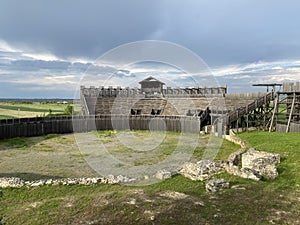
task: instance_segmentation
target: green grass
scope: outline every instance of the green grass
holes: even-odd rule
[[[224,160],[234,151],[240,148],[240,146],[214,136],[212,137],[208,136],[200,136],[193,134],[185,134],[180,138],[180,133],[172,132],[167,132],[165,138],[159,139],[166,134],[163,132],[159,132],[159,131],[151,133],[150,131],[98,131],[97,133],[105,147],[107,151],[115,157],[130,164],[137,166],[148,164],[146,165],[154,164],[167,158],[176,151],[185,152],[190,152],[192,156],[193,161],[202,159],[205,151],[210,151],[214,150],[218,153],[216,159]],[[194,150],[193,142],[198,139],[199,138],[197,147]],[[126,144],[126,140],[132,138],[131,142]],[[154,141],[158,141],[156,146]],[[138,145],[138,149],[134,147]],[[150,146],[150,148],[146,148]]]
[[[161,139],[165,134],[164,132],[136,131],[128,131],[98,131],[98,135],[101,139],[101,141],[104,145],[106,149],[110,154],[124,162],[137,166],[142,165],[146,165],[154,164],[165,159],[174,152],[178,144],[179,133],[167,132],[165,137]],[[181,148],[186,148],[189,144],[185,142],[182,144]]]
[[[217,154],[215,158],[215,160],[226,160],[230,154],[239,149],[240,149],[240,146],[231,142],[227,140],[218,138],[218,137],[213,136],[211,137],[207,136],[201,137],[206,139],[206,141],[212,146],[197,146],[193,154],[193,158],[196,160],[200,160],[203,159],[204,153],[205,151],[208,152],[210,151],[217,152]]]
[[[233,151],[238,151],[236,150],[240,149],[240,146],[234,143],[227,140],[223,140],[220,151],[218,153],[215,159],[218,160],[224,160],[228,158],[231,153],[233,153]]]
[[[246,141],[247,145],[255,148],[259,150],[276,153],[280,154],[281,158],[281,162],[278,166],[278,170],[280,174],[279,178],[275,181],[271,181],[272,185],[268,188],[289,190],[293,190],[300,189],[300,173],[299,175],[300,167],[300,133],[279,133],[275,132],[271,133],[259,131],[254,132],[244,133],[237,135],[241,138]]]
[[[110,185],[100,184],[89,186],[47,186],[35,188],[12,188],[2,189],[2,197],[0,197],[0,221],[10,224],[131,224],[266,224],[274,223],[279,224],[299,224],[300,212],[300,179],[299,170],[300,152],[299,148],[300,144],[299,133],[271,133],[254,131],[237,135],[245,140],[248,146],[262,150],[281,154],[282,162],[278,165],[279,177],[274,180],[252,181],[224,173],[214,176],[229,180],[231,186],[238,186],[238,190],[234,188],[224,190],[217,193],[206,193],[203,182],[190,180],[179,175],[165,181],[147,186],[137,187],[122,185]],[[218,154],[218,158],[224,158],[237,147],[228,142],[223,142],[222,149]],[[187,194],[187,198],[179,199],[161,196],[166,192],[177,192]],[[55,141],[59,136],[51,135],[45,137],[47,141]],[[113,138],[114,134],[104,133],[105,138]],[[201,157],[201,149],[197,154]]]
[[[16,118],[16,117],[8,115],[0,115],[0,120],[3,119],[11,119]]]
[[[1,109],[16,110],[34,112],[49,112],[49,108],[50,110],[51,108],[52,112],[63,112],[63,106],[65,105],[57,104],[52,104],[48,103],[50,104],[35,104],[29,105],[32,107],[28,107],[28,106],[24,104],[10,105],[3,104],[1,105],[0,106]]]
[[[2,140],[0,141],[1,145],[6,147],[7,148],[15,148],[19,149],[20,148],[24,148],[28,146],[28,139],[26,138],[17,137],[15,138],[8,139]]]
[[[41,102],[22,103],[14,102],[4,102],[0,103],[0,119],[14,118],[23,117],[47,116],[59,116],[66,115],[65,108],[69,105],[73,106],[75,111],[74,110],[75,114],[78,114],[79,110],[80,110],[79,103],[75,103],[63,104],[59,103]]]

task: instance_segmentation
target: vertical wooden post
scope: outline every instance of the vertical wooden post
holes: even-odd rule
[[[293,113],[295,101],[296,95],[296,94],[294,91],[292,104],[289,116],[289,118],[286,129],[286,134],[289,130],[290,122],[291,122],[291,118]]]
[[[248,133],[249,125],[249,114],[247,114],[246,117],[246,130]]]
[[[275,99],[274,105],[273,112],[270,125],[269,130],[270,133],[272,130],[274,120],[275,114],[277,111],[278,100],[279,96],[276,96]]]

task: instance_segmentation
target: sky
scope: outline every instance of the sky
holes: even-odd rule
[[[176,0],[134,0],[122,1],[110,0],[86,1],[80,0],[74,1],[60,0],[46,1],[30,0],[24,1],[0,0],[0,98],[73,98],[81,85],[102,86],[106,84],[118,86],[127,86],[129,78],[133,81],[151,76],[156,76],[163,80],[170,81],[170,85],[185,87],[192,84],[187,77],[196,79],[198,85],[204,86],[207,78],[212,77],[221,85],[227,84],[229,92],[250,92],[263,91],[264,89],[250,86],[256,83],[271,83],[294,82],[300,80],[300,1],[294,0],[193,0],[180,1]],[[141,42],[146,40],[154,40],[172,43],[197,55],[209,74],[203,75],[202,71],[191,74],[187,71],[182,71],[179,65],[169,65],[159,62],[137,62],[122,66],[113,60],[108,62],[102,60],[104,55],[121,46],[134,42]],[[167,57],[166,47],[155,51],[157,55]],[[106,81],[112,77],[111,81],[116,82],[112,84]],[[129,48],[128,53],[129,58],[131,53]]]

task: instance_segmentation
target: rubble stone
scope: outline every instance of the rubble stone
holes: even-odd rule
[[[87,178],[73,178],[51,179],[42,179],[34,181],[25,181],[19,178],[13,177],[6,177],[0,178],[0,188],[13,187],[21,187],[25,186],[30,187],[37,187],[45,185],[51,185],[55,186],[60,185],[73,185],[77,184],[82,185],[90,185],[100,183],[111,183],[111,184],[123,182],[131,182],[135,180],[135,179],[120,175],[118,176],[109,175],[108,178],[99,177]]]
[[[231,153],[227,159],[227,161],[232,163],[233,165],[237,165],[239,164],[241,160],[241,155],[247,150],[244,148],[242,148],[240,149],[235,152]]]
[[[229,182],[223,179],[214,179],[206,181],[205,185],[207,193],[208,192],[215,192],[225,188],[229,188]]]
[[[259,180],[262,178],[261,174],[257,171],[250,168],[242,168],[240,174],[241,177],[254,180],[258,181]]]
[[[270,179],[274,179],[278,176],[278,172],[276,168],[276,164],[280,163],[280,155],[278,154],[271,153],[262,151],[258,151],[252,148],[247,152],[243,154],[242,155],[242,168],[248,168],[254,171],[255,171],[262,176],[264,176]]]
[[[12,187],[21,187],[25,185],[25,184],[24,180],[20,179],[21,178],[11,177],[7,177],[9,178],[4,177],[2,178],[0,178],[0,186],[1,188]]]
[[[171,178],[172,175],[171,172],[170,172],[166,170],[161,170],[157,172],[155,176],[156,178],[162,180],[166,179]]]
[[[45,181],[43,180],[39,180],[32,182],[30,186],[33,187],[43,186],[45,183]]]
[[[276,164],[280,163],[280,156],[281,155],[272,153],[261,151],[257,151],[256,149],[252,148],[250,148],[247,153],[242,154],[242,167],[244,167],[251,168],[257,164],[263,165],[264,164]]]
[[[200,181],[206,180],[210,178],[214,175],[225,171],[226,164],[224,161],[218,160],[220,161],[206,160],[201,160],[196,163],[190,163],[192,162],[185,163],[179,171],[180,174],[191,179],[192,180],[202,180]]]

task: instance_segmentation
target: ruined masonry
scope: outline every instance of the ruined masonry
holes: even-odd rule
[[[277,169],[276,168],[276,164],[280,163],[280,158],[279,154],[267,153],[269,152],[258,151],[253,148],[250,148],[247,153],[242,154],[242,167],[244,170],[251,171],[255,174],[255,172],[259,176],[264,176],[270,179],[275,179],[278,175]]]
[[[206,181],[205,186],[207,192],[215,192],[225,188],[229,188],[229,182],[223,179],[214,179]]]
[[[225,172],[241,177],[258,181],[264,177],[268,179],[274,179],[278,176],[278,172],[276,166],[280,161],[280,155],[262,151],[259,151],[253,148],[251,148],[246,152],[245,148],[242,148],[235,152],[230,155],[227,160],[201,160],[195,163],[190,162],[186,162],[182,167],[178,169],[178,173],[192,180],[198,180],[202,181],[207,180],[213,177],[214,175]],[[241,168],[239,167],[241,163]]]

